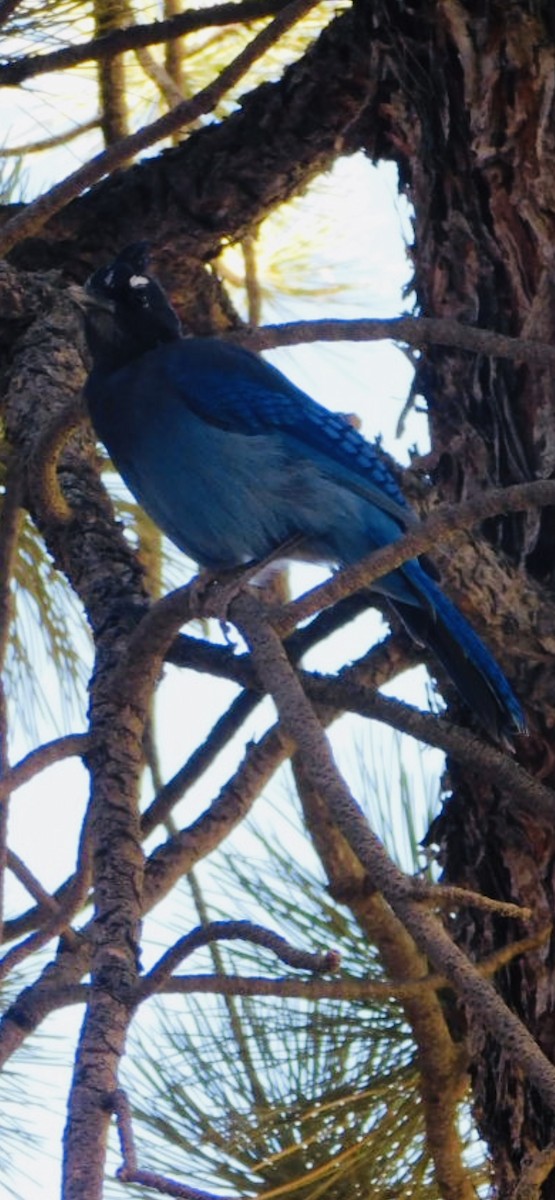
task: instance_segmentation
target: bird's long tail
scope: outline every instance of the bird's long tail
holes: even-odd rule
[[[511,746],[514,735],[526,733],[526,721],[520,705],[502,671],[489,651],[467,621],[418,563],[406,563],[403,572],[418,593],[423,605],[418,607],[395,600],[391,603],[413,637],[431,649],[446,671],[463,699],[495,741]]]

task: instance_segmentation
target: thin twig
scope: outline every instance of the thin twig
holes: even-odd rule
[[[140,152],[188,125],[200,116],[211,112],[225,93],[235,86],[247,71],[278,39],[313,7],[318,0],[291,0],[284,10],[279,13],[210,84],[194,96],[136,132],[114,143],[49,190],[6,223],[0,234],[0,255],[4,255],[18,242],[36,232],[57,212],[84,190]]]
[[[142,47],[165,43],[170,39],[176,38],[207,28],[247,22],[272,16],[284,8],[288,0],[242,0],[242,3],[225,3],[209,8],[184,12],[166,20],[140,24],[118,29],[79,45],[70,45],[42,55],[32,54],[19,57],[0,65],[0,86],[13,86],[22,82],[26,79],[72,67],[91,60],[99,61]],[[0,25],[5,18],[4,13],[12,11],[21,0],[3,0],[0,4]]]
[[[95,117],[89,121],[57,134],[34,142],[13,146],[2,146],[0,153],[0,158],[21,157],[67,145],[81,136],[99,127],[101,117]]]
[[[553,933],[553,925],[549,924],[533,934],[500,947],[485,959],[476,963],[477,968],[483,976],[489,977],[495,974],[521,955],[537,949],[549,942]]]
[[[8,868],[38,904],[56,914],[60,912],[60,904],[44,887],[19,856],[13,850],[8,850],[7,857],[7,864]]]
[[[336,970],[339,965],[339,957],[336,951],[329,951],[323,954],[299,950],[287,942],[285,938],[262,926],[244,920],[242,921],[214,921],[198,927],[178,940],[159,960],[143,979],[140,986],[141,998],[153,994],[171,974],[177,965],[199,948],[213,941],[241,940],[268,949],[282,961],[295,969],[311,971],[318,974]]]
[[[178,1200],[233,1200],[228,1198],[187,1186],[158,1173],[142,1170],[138,1166],[130,1106],[124,1089],[118,1089],[107,1101],[109,1109],[115,1114],[123,1164],[117,1172],[117,1178],[124,1182],[137,1183],[151,1188],[163,1194],[178,1198]]]
[[[250,327],[256,328],[260,321],[262,300],[260,282],[258,277],[255,234],[249,233],[243,239],[241,246],[245,269],[245,285],[248,308],[248,318]]]
[[[496,899],[462,887],[439,884],[427,885],[419,883],[414,897],[433,906],[445,908],[466,907],[472,907],[485,911],[494,912],[497,916],[526,921],[531,920],[534,914],[532,909],[513,903]]]
[[[135,52],[135,57],[146,76],[154,82],[161,96],[170,109],[183,102],[184,96],[163,64],[159,63],[152,53],[146,48],[138,48]]]
[[[123,1089],[118,1089],[111,1099],[110,1107],[116,1117],[121,1151],[125,1167],[131,1170],[135,1170],[137,1166],[137,1158],[132,1125],[132,1116],[127,1096]]]
[[[314,979],[300,980],[289,977],[274,977],[200,974],[196,975],[173,975],[162,984],[158,990],[160,994],[175,995],[203,994],[244,997],[273,997],[282,999],[325,1000],[344,1002],[376,1000],[401,1000],[418,997],[425,991],[445,990],[448,984],[445,978],[436,975],[425,976],[409,982],[394,980],[345,979],[333,980]]]
[[[26,783],[47,767],[71,757],[77,756],[82,757],[86,754],[89,743],[88,734],[73,734],[61,737],[40,746],[28,754],[0,777],[0,800]]]

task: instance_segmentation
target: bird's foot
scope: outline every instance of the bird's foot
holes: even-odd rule
[[[198,607],[199,616],[218,620],[227,643],[232,644],[229,632],[229,626],[228,615],[230,606],[253,576],[254,570],[252,564],[226,569],[220,569],[216,572],[207,569],[201,570],[192,584],[192,591]]]
[[[215,571],[206,569],[198,572],[197,578],[192,583],[192,592],[196,602],[199,617],[212,617],[219,620],[223,636],[230,645],[228,616],[229,608],[240,593],[252,582],[263,582],[263,578],[269,567],[276,565],[296,551],[303,541],[302,535],[294,535],[261,559],[252,559],[250,563],[242,563],[238,566],[224,566]]]
[[[198,605],[200,616],[218,619],[227,642],[230,642],[228,630],[228,616],[230,605],[248,584],[259,578],[269,567],[290,556],[302,543],[302,536],[296,535],[275,548],[261,560],[254,560],[236,567],[221,568],[216,571],[205,569],[201,570],[191,586]]]

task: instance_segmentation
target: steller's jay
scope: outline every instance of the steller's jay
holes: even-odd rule
[[[293,538],[301,539],[294,556],[345,566],[398,538],[416,520],[394,478],[376,451],[344,417],[327,411],[256,354],[215,337],[182,337],[179,319],[158,283],[146,275],[146,244],[139,243],[125,248],[112,264],[96,271],[86,285],[86,334],[94,365],[84,390],[94,428],[129,489],[165,534],[197,563],[214,571],[264,559]],[[492,655],[420,561],[411,560],[371,586],[386,597],[413,637],[433,650],[460,693],[494,739],[505,742],[526,727],[521,707]]]

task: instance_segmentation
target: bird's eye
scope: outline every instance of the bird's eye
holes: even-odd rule
[[[140,275],[131,275],[127,281],[127,285],[131,292],[134,302],[138,304],[145,309],[150,307],[150,281],[147,277]]]

